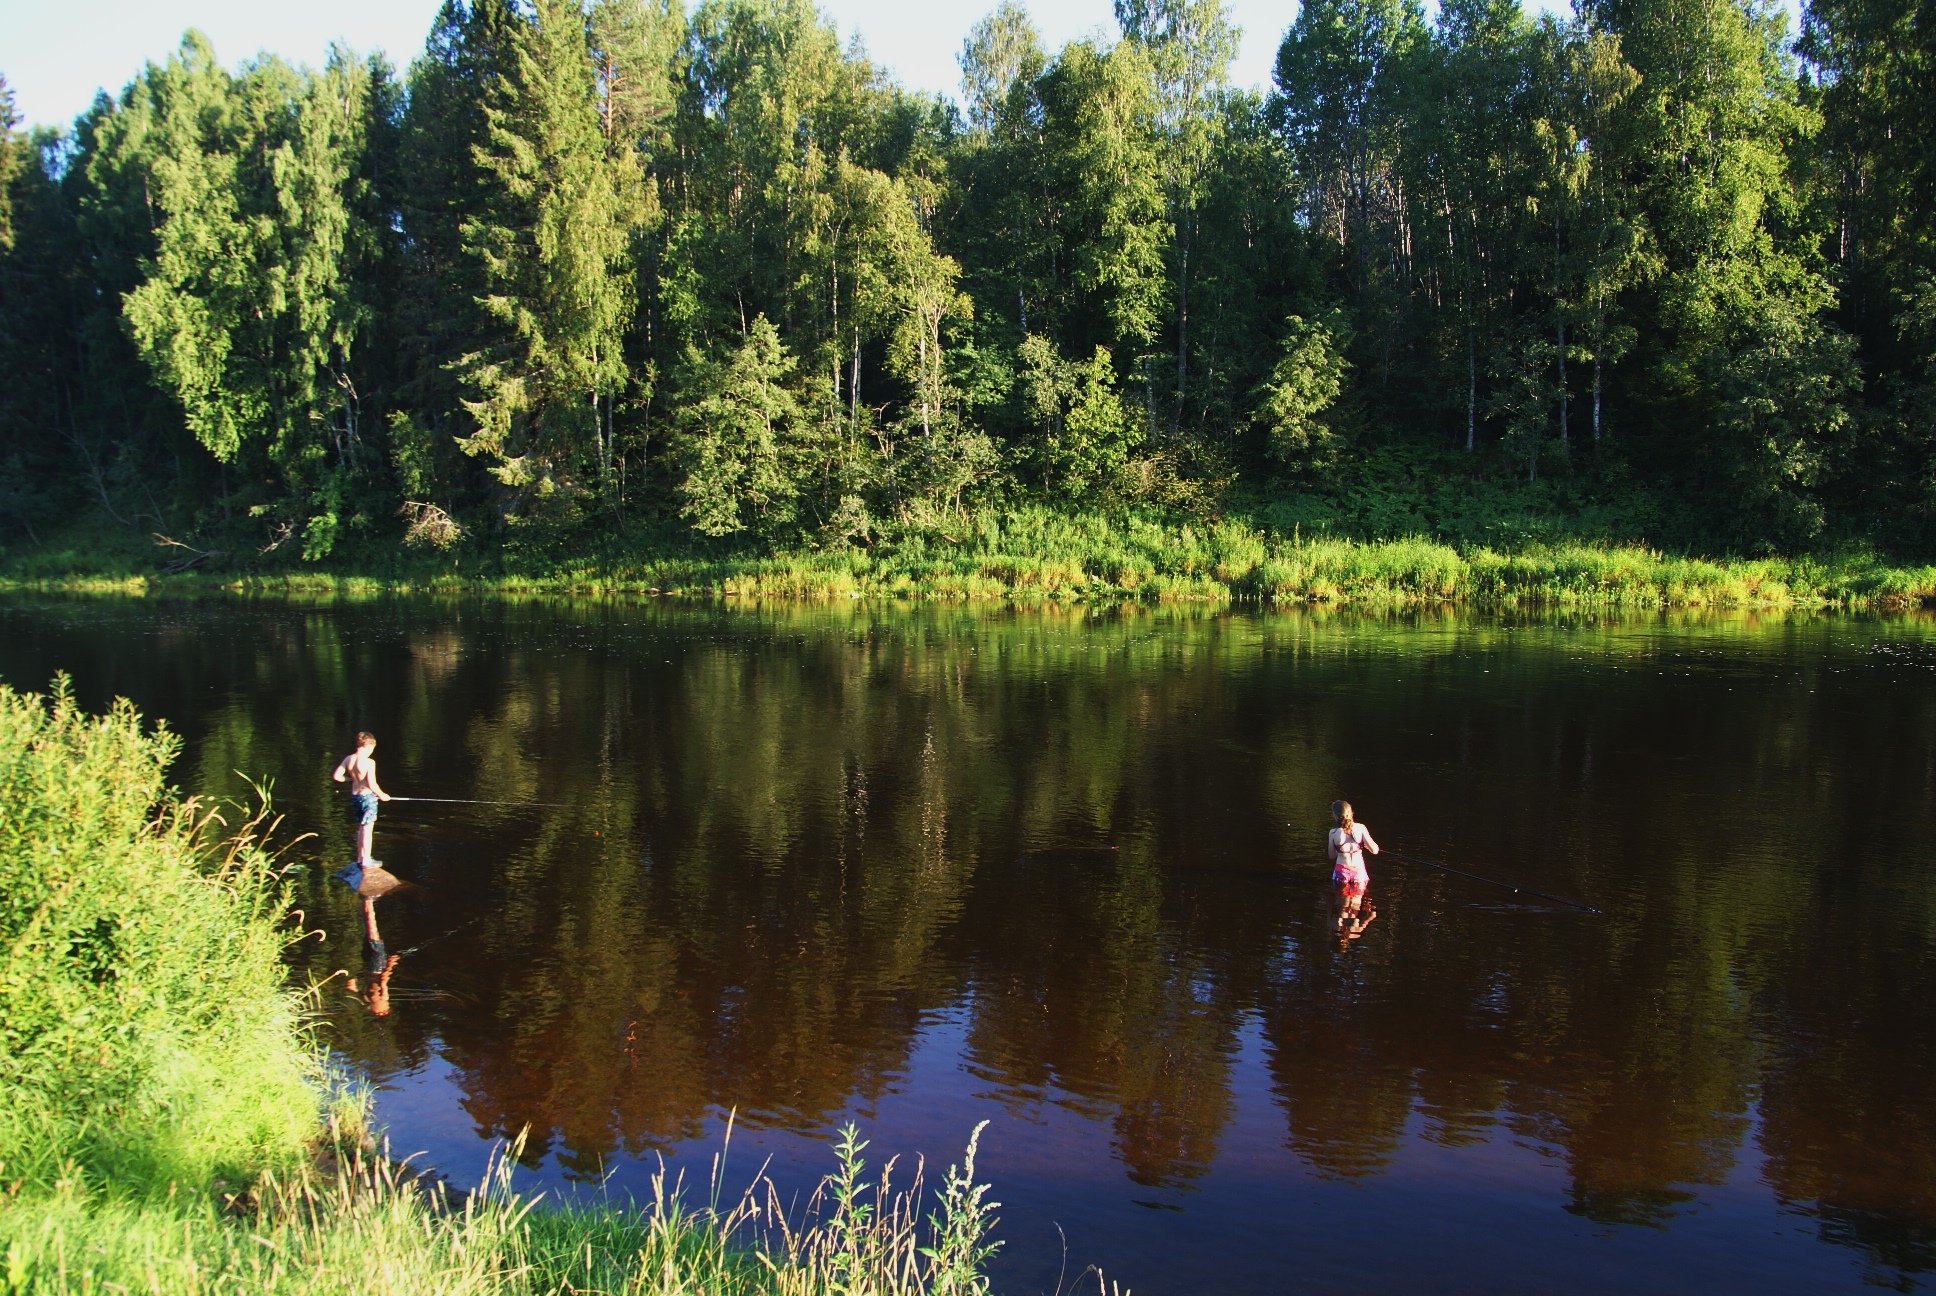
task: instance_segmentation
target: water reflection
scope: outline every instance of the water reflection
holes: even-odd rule
[[[1272,1228],[1324,1238],[1341,1189],[1400,1183],[1424,1149],[1444,1150],[1436,1206],[1462,1230],[1506,1228],[1539,1247],[1593,1247],[1555,1221],[1750,1243],[1768,1227],[1731,1224],[1744,1180],[1760,1184],[1761,1221],[1801,1214],[1893,1284],[1936,1265],[1936,1057],[1926,1011],[1936,984],[1936,641],[1927,622],[1733,618],[1500,622],[1437,613],[1395,618],[781,611],[720,615],[649,606],[384,602],[362,607],[7,607],[0,675],[29,687],[66,665],[89,700],[125,692],[191,739],[180,780],[194,791],[230,789],[233,769],[274,773],[281,808],[326,824],[328,741],[360,726],[385,734],[385,782],[416,795],[555,803],[560,807],[386,805],[385,858],[429,893],[391,916],[424,997],[335,1015],[332,1042],[380,1083],[442,1069],[476,1137],[530,1134],[524,1156],[547,1172],[605,1182],[645,1157],[713,1139],[725,1110],[757,1132],[822,1131],[851,1115],[897,1121],[945,1151],[987,1106],[1041,1144],[1040,1183],[1002,1184],[1007,1202],[1056,1201],[1057,1159],[1103,1130],[1127,1201],[1242,1211],[1224,1178],[1267,1188]],[[1323,833],[1337,788],[1373,789],[1381,840],[1471,873],[1598,906],[1586,915],[1396,860],[1378,865],[1378,923],[1339,946]],[[362,931],[318,876],[309,908],[335,917],[300,972],[350,966]],[[1889,829],[1890,849],[1848,850],[1850,809]],[[1619,1286],[1674,1289],[1672,1277],[1601,1256]],[[1860,1282],[1861,1269],[1793,1268],[1795,1283]],[[1558,1198],[1516,1185],[1548,1165],[1564,1176]],[[1475,1176],[1503,1147],[1517,1168],[1499,1185]],[[1104,1199],[1090,1233],[1160,1228],[1111,1217]],[[1276,1134],[1256,1143],[1245,1112],[1268,1103]]]
[[[346,973],[345,988],[364,1005],[375,1018],[387,1017],[391,1010],[389,986],[401,955],[390,952],[382,937],[376,913],[377,902],[385,897],[406,895],[419,890],[374,862],[368,867],[354,861],[332,875],[356,896],[359,904],[364,938],[361,976]]]

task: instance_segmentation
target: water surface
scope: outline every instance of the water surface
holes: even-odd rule
[[[0,680],[35,689],[64,668],[90,706],[124,694],[186,738],[176,780],[188,792],[241,795],[238,771],[266,779],[302,844],[304,916],[321,934],[291,952],[301,981],[361,966],[356,901],[328,877],[347,841],[328,773],[358,727],[376,731],[382,781],[393,794],[518,804],[391,803],[377,825],[377,855],[422,891],[378,907],[396,966],[387,1018],[328,983],[328,1038],[371,1084],[398,1152],[421,1151],[459,1182],[475,1177],[498,1140],[524,1133],[525,1187],[644,1196],[661,1164],[702,1188],[723,1145],[729,1193],[764,1171],[791,1195],[831,1167],[828,1134],[852,1120],[879,1157],[926,1155],[932,1176],[987,1119],[978,1169],[1001,1203],[999,1288],[1043,1293],[1095,1266],[1137,1292],[1340,1290],[1659,1292],[1927,1290],[1936,1259],[1936,630],[1927,619],[1684,617],[1536,619],[821,609],[715,612],[652,604],[396,600],[335,604],[14,599],[0,603]],[[1342,948],[1330,929],[1324,807],[1343,794],[1390,852],[1371,863],[1378,921]]]

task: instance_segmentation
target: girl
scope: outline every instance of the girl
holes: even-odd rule
[[[1336,927],[1340,935],[1348,938],[1357,936],[1377,914],[1363,903],[1369,879],[1363,858],[1365,850],[1377,855],[1381,850],[1365,826],[1354,821],[1353,807],[1346,800],[1334,801],[1331,807],[1335,825],[1327,834],[1327,852],[1333,867],[1332,877],[1337,899]]]

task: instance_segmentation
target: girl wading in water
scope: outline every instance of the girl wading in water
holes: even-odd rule
[[[1345,939],[1356,938],[1376,916],[1376,910],[1365,903],[1364,898],[1369,879],[1364,862],[1365,850],[1377,855],[1381,850],[1365,826],[1355,821],[1352,806],[1348,801],[1338,800],[1330,806],[1335,826],[1327,833],[1327,852],[1333,867],[1332,876],[1336,900],[1336,931]]]

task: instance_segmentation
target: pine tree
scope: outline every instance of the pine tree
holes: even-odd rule
[[[685,34],[683,9],[671,0],[597,0],[590,11],[589,26],[600,131],[609,144],[639,150],[649,155],[665,147],[676,96],[671,74]]]
[[[1279,357],[1265,381],[1258,386],[1254,419],[1265,433],[1270,457],[1279,468],[1294,474],[1307,474],[1335,463],[1343,444],[1332,412],[1341,394],[1348,369],[1338,319],[1310,320],[1293,315],[1285,322]]]
[[[505,76],[520,21],[507,0],[445,0],[408,78],[408,100],[398,131],[398,200],[404,234],[390,334],[395,340],[396,396],[390,431],[390,456],[407,496],[424,502],[434,495],[455,506],[468,493],[465,464],[457,447],[458,435],[470,431],[471,418],[463,406],[462,358],[484,348],[498,332],[479,303],[486,290],[482,265],[464,250],[463,223],[495,198],[494,181],[476,156],[485,139],[485,101]]]

